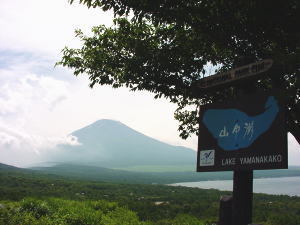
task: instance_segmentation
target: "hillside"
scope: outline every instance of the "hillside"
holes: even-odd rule
[[[26,224],[116,224],[122,224],[136,214],[143,223],[139,223],[132,220],[125,224],[155,225],[186,224],[209,225],[216,221],[218,217],[219,201],[221,195],[229,195],[231,192],[223,192],[211,189],[205,190],[196,188],[178,187],[163,185],[135,184],[117,184],[101,182],[88,181],[44,175],[13,172],[8,175],[2,172],[1,165],[0,170],[0,224],[9,224],[13,225]],[[283,195],[274,196],[276,195],[254,194],[253,220],[256,224],[289,225],[294,225],[299,224],[299,197],[291,197]],[[98,222],[105,218],[113,218],[112,222]],[[92,222],[90,220],[100,213],[101,217]],[[114,211],[119,207],[124,207],[125,210]],[[128,212],[128,209],[136,213]]]
[[[155,183],[160,184],[167,184],[183,182],[205,181],[210,180],[231,180],[233,176],[232,171],[214,172],[203,172],[199,173],[190,171],[180,172],[144,172],[128,171],[98,167],[72,164],[57,164],[59,165],[48,167],[36,167],[30,168],[41,174],[50,174],[70,178],[74,178],[82,180],[99,181],[119,183],[128,183],[151,184]],[[300,167],[292,167],[287,170],[256,170],[254,173],[254,178],[279,177],[300,176]]]
[[[80,145],[74,146],[60,145],[58,150],[52,151],[52,155],[48,155],[48,160],[51,161],[65,163],[73,163],[96,166],[113,168],[118,167],[127,167],[151,165],[151,166],[172,165],[190,165],[195,166],[196,162],[196,153],[194,150],[183,147],[170,145],[154,139],[134,130],[120,122],[109,120],[99,120],[92,124],[76,131],[72,132],[71,135],[76,136]]]
[[[4,172],[5,171],[10,171],[10,172],[14,171],[16,172],[23,171],[23,169],[13,166],[1,163],[0,164],[0,171]]]

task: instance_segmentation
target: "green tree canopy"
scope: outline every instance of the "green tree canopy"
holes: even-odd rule
[[[300,143],[300,105],[299,101],[300,89],[299,73],[300,63],[300,35],[299,0],[251,0],[247,1],[241,0],[118,0],[80,0],[79,2],[89,7],[98,7],[105,11],[112,10],[115,18],[113,27],[106,27],[102,25],[93,28],[92,36],[86,36],[79,29],[76,33],[83,43],[82,48],[74,49],[66,47],[63,51],[63,58],[58,64],[74,69],[74,75],[85,74],[89,76],[91,88],[96,84],[105,85],[111,85],[115,88],[125,86],[132,90],[145,90],[155,93],[155,98],[164,97],[177,104],[178,108],[175,112],[175,118],[180,121],[179,131],[181,137],[186,138],[192,133],[197,133],[197,114],[198,106],[210,102],[222,101],[235,96],[237,87],[232,86],[211,92],[201,91],[193,88],[195,83],[208,74],[207,66],[211,65],[219,71],[224,71],[239,65],[240,61],[248,63],[268,58],[274,59],[274,66],[265,77],[252,83],[251,89],[270,89],[276,87],[284,94],[288,113],[287,128]]]

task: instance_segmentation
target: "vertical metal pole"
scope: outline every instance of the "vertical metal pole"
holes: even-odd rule
[[[252,223],[252,211],[253,189],[253,171],[251,170],[249,171],[234,171],[233,186],[233,200],[232,207],[233,205],[232,212],[232,225],[247,225]]]
[[[219,222],[218,225],[232,225],[232,196],[222,196],[220,200],[219,218]]]
[[[233,191],[232,214],[232,225],[247,225],[252,223],[252,212],[253,190],[253,170],[235,170],[233,176]],[[236,87],[237,94],[244,94],[251,93],[255,91],[255,87],[254,83],[248,83]],[[235,62],[236,66],[241,66],[253,60],[249,57],[242,57]]]

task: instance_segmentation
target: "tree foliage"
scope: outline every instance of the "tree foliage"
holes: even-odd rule
[[[61,177],[48,174],[28,173],[22,173],[15,171],[8,172],[0,169],[0,224],[7,225],[25,224],[36,225],[68,225],[72,224],[76,225],[97,224],[102,225],[129,224],[136,225],[140,224],[145,225],[211,225],[218,220],[219,198],[223,195],[227,195],[231,193],[212,189],[203,189],[163,185],[123,184],[90,181],[84,180],[74,180],[69,177]],[[259,194],[254,194],[253,221],[258,224],[275,225],[293,225],[300,224],[300,198],[296,196]]]
[[[76,33],[78,38],[82,39],[83,45],[81,49],[64,48],[62,60],[58,64],[74,69],[74,75],[88,74],[91,88],[96,84],[105,85],[111,85],[115,88],[125,86],[132,90],[145,90],[155,93],[155,98],[164,97],[177,104],[178,108],[175,112],[175,118],[180,121],[181,137],[186,138],[192,133],[197,133],[197,112],[199,104],[220,101],[234,97],[237,93],[236,89],[241,87],[232,86],[211,92],[198,91],[193,86],[197,81],[208,74],[208,65],[216,66],[219,71],[224,71],[238,65],[241,61],[245,64],[263,59],[270,58],[274,60],[274,66],[264,78],[253,82],[251,89],[259,88],[264,90],[276,87],[284,94],[288,113],[287,125],[289,130],[300,143],[300,107],[299,98],[300,92],[299,69],[300,55],[299,8],[300,2],[296,0],[283,1],[259,0],[246,1],[242,0],[184,0],[80,0],[79,2],[89,7],[98,7],[105,11],[112,10],[115,16],[114,25],[108,28],[102,25],[93,28],[93,34],[89,36],[84,35],[79,29]]]

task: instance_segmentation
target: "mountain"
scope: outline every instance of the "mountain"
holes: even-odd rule
[[[149,165],[154,166],[169,165],[176,166],[189,165],[196,165],[196,152],[193,150],[188,148],[170,145],[154,139],[143,134],[119,122],[111,120],[99,120],[94,123],[72,133],[71,135],[76,137],[80,145],[73,146],[67,145],[60,145],[58,150],[52,152],[52,154],[48,157],[51,161],[63,163],[74,163],[79,164],[113,168],[120,167],[142,166]]]

